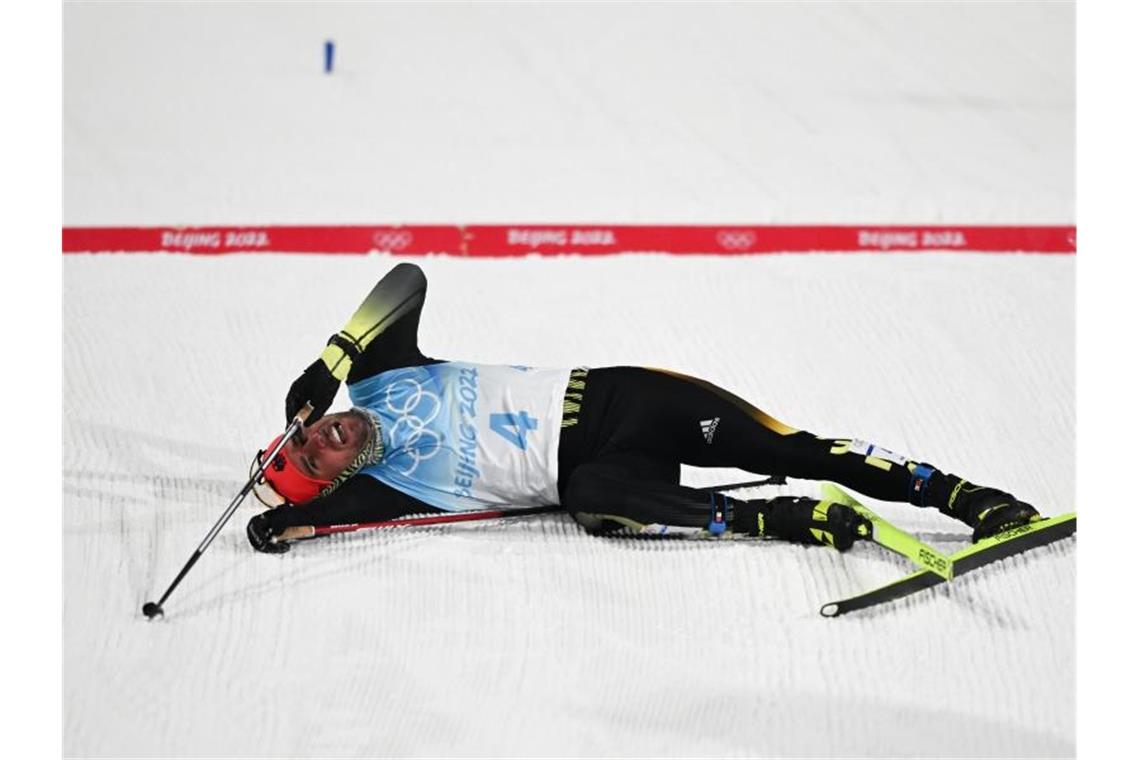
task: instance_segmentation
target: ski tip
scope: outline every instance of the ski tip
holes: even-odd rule
[[[836,603],[830,603],[823,605],[820,609],[820,614],[825,617],[837,617],[840,613],[840,606]]]

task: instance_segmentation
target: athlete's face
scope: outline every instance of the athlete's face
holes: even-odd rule
[[[289,461],[304,474],[312,478],[330,481],[334,479],[349,466],[368,441],[369,423],[357,413],[349,411],[324,416],[309,427],[305,427],[291,439],[284,452]]]

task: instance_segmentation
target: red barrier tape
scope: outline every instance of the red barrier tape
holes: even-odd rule
[[[260,252],[289,253],[354,254],[385,252],[404,254],[443,254],[480,257],[573,254],[593,255],[632,252],[654,252],[676,254],[749,254],[814,252],[905,251],[1026,252],[1068,254],[1076,251],[1076,229],[1069,226],[755,226],[533,225],[439,226],[404,226],[137,227],[64,227],[63,253],[110,252],[168,252],[198,254],[219,254]]]

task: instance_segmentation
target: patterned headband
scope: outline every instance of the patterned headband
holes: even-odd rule
[[[347,468],[340,473],[331,483],[323,488],[320,493],[321,497],[327,496],[360,470],[378,462],[383,458],[384,452],[381,419],[377,413],[364,407],[353,407],[350,411],[364,418],[369,424],[369,437],[360,451]]]

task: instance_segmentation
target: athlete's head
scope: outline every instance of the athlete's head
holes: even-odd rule
[[[362,468],[379,460],[382,454],[379,419],[365,409],[355,407],[349,411],[327,415],[295,434],[269,465],[255,487],[256,496],[270,507],[284,503],[297,505],[328,494]],[[255,468],[280,440],[279,435],[256,457]]]

